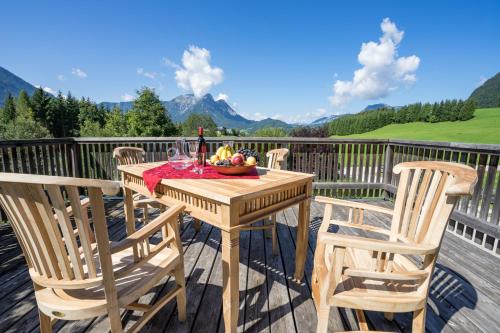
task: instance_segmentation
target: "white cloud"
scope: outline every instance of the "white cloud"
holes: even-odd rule
[[[49,87],[43,87],[39,85],[35,85],[36,88],[40,88],[41,87],[44,91],[53,95],[57,95],[57,92],[53,89]]]
[[[175,69],[181,69],[181,66],[180,66],[176,63],[165,57],[162,60],[163,65],[165,65],[169,67],[171,67]]]
[[[154,80],[158,75],[158,73],[154,72],[148,72],[146,71],[142,68],[137,68],[137,71],[136,71],[138,75],[141,75]]]
[[[59,74],[58,76],[57,74],[57,79],[60,81],[64,81],[65,80],[65,76],[63,74]]]
[[[211,56],[209,50],[195,46],[190,46],[189,49],[184,51],[182,59],[182,67],[179,67],[175,72],[175,78],[178,86],[184,90],[191,91],[197,98],[201,97],[209,91],[214,86],[222,82],[223,80],[223,69],[216,67],[212,67],[210,64]]]
[[[71,72],[71,74],[72,74],[80,78],[86,78],[87,76],[86,72],[85,72],[81,69],[77,68],[73,68]]]
[[[126,93],[121,96],[121,99],[126,102],[132,101],[136,98],[134,96],[127,93]]]
[[[415,55],[407,57],[398,57],[397,49],[404,36],[404,31],[400,31],[395,24],[389,18],[385,18],[380,25],[383,34],[377,43],[372,41],[362,44],[360,52],[358,55],[358,61],[363,67],[355,71],[353,77],[352,81],[348,81],[336,80],[333,86],[333,96],[328,97],[333,106],[342,106],[354,99],[375,99],[387,96],[393,91],[398,89],[401,85],[411,85],[416,81],[416,77],[415,73],[419,66],[420,62],[420,58]]]
[[[229,101],[229,97],[228,95],[223,93],[219,93],[215,98],[216,101],[221,100],[225,100],[223,101],[227,102]]]

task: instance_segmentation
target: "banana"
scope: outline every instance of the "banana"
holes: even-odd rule
[[[216,153],[217,156],[221,157],[222,152],[225,148],[226,147],[223,146],[219,147]]]

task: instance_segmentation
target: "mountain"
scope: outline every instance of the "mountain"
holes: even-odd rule
[[[211,94],[207,94],[200,98],[196,98],[193,94],[183,94],[169,101],[162,101],[162,103],[166,108],[170,116],[174,122],[183,122],[193,113],[207,114],[211,116],[218,126],[222,126],[228,128],[246,128],[257,122],[245,118],[240,115],[228,104],[223,100],[215,100]],[[107,102],[100,103],[110,109],[117,105],[125,112],[129,111],[132,108],[133,102],[121,102],[119,103]]]
[[[379,104],[374,104],[366,106],[362,111],[369,111],[376,110],[384,108],[389,108],[392,106],[382,103],[377,103]]]
[[[316,126],[324,124],[328,122],[336,119],[342,115],[331,115],[329,116],[325,116],[317,119],[313,121],[308,125],[312,126]]]
[[[36,91],[36,87],[25,81],[19,77],[4,68],[0,66],[0,106],[3,106],[5,99],[9,93],[13,96],[16,97],[19,93],[22,90],[26,91],[30,96]]]
[[[486,81],[479,87],[475,89],[472,93],[469,98],[473,99],[476,101],[478,108],[484,108],[495,107],[500,106],[500,73],[498,73],[493,77]]]

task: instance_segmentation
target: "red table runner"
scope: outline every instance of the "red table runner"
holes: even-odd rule
[[[202,174],[199,174],[192,172],[193,166],[183,170],[177,170],[167,163],[160,166],[144,171],[143,176],[144,181],[149,191],[153,193],[156,186],[163,179],[258,179],[260,178],[258,174],[257,169],[253,169],[245,175],[224,175],[217,172],[208,164],[204,169]]]

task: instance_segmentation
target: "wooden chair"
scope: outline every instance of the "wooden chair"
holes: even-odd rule
[[[268,168],[282,170],[286,169],[286,158],[288,154],[288,149],[284,148],[270,150],[265,154],[268,159]],[[241,227],[241,230],[271,230],[272,244],[272,250],[274,255],[278,254],[277,253],[277,244],[276,221],[276,214],[271,214],[269,223],[264,223],[258,226],[254,225],[245,226]]]
[[[316,201],[325,204],[324,218],[318,233],[314,262],[313,279],[313,296],[318,313],[318,332],[327,332],[329,306],[355,308],[362,331],[368,329],[363,310],[385,312],[386,318],[391,319],[395,312],[413,312],[413,332],[424,332],[426,305],[431,278],[447,223],[457,201],[462,195],[470,195],[477,180],[477,173],[471,167],[455,163],[432,161],[402,163],[394,167],[394,173],[400,175],[394,206],[394,210],[358,202],[352,202],[316,196]],[[392,217],[391,228],[388,230],[364,223],[363,218],[365,210],[386,214]],[[329,228],[332,224],[377,233],[389,240],[330,233]],[[349,208],[348,222],[332,219],[333,206],[341,206]]]
[[[145,162],[144,155],[145,157],[145,153],[144,149],[136,147],[116,147],[113,152],[113,156],[117,161],[118,165],[127,165],[143,163]],[[147,198],[137,193],[133,196],[134,205],[134,209],[138,208],[143,210],[143,220],[146,224],[149,220],[149,208],[158,208],[161,212],[165,211],[166,207],[153,199]]]
[[[117,242],[109,240],[104,207],[103,194],[115,195],[120,187],[118,182],[99,180],[7,173],[0,173],[0,205],[7,214],[21,247],[29,268],[29,273],[34,284],[35,295],[39,312],[41,333],[51,332],[52,323],[57,320],[81,320],[107,314],[112,332],[122,332],[120,308],[143,312],[143,316],[131,327],[130,332],[137,332],[170,300],[177,298],[179,320],[184,320],[186,315],[186,299],[182,247],[176,218],[183,210],[183,206],[176,206],[161,214],[145,227],[128,235],[124,240]],[[138,299],[147,293],[167,275],[175,276],[176,287],[152,305],[138,303]],[[149,239],[165,226],[168,230],[168,235],[156,244],[150,244]],[[79,190],[88,192],[88,200],[80,201]],[[90,224],[87,207],[90,208],[92,219]]]
[[[289,151],[288,149],[284,148],[278,148],[280,149],[275,149],[271,150],[266,153],[266,156],[268,160],[268,168],[271,169],[286,170],[286,159],[288,155]]]

